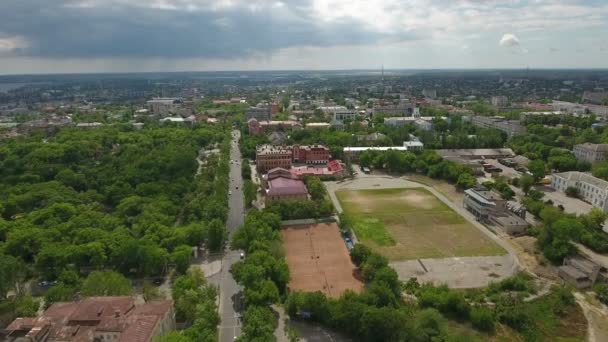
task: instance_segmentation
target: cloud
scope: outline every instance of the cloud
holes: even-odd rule
[[[518,38],[518,37],[513,34],[509,33],[505,33],[502,37],[499,42],[499,45],[502,46],[511,47],[516,46],[520,46],[520,42]]]
[[[511,33],[507,33],[502,35],[502,37],[499,42],[498,45],[502,47],[508,48],[513,52],[519,52],[528,53],[528,50],[521,45],[519,38],[515,35]]]
[[[397,41],[417,39],[413,32],[402,31],[398,33],[381,32],[365,26],[356,19],[350,18],[321,22],[299,7],[305,0],[293,0],[289,3],[262,1],[228,1],[192,0],[143,2],[126,0],[90,1],[56,0],[21,0],[17,2],[2,1],[0,5],[0,33],[23,37],[28,45],[12,52],[18,56],[57,58],[132,57],[205,58],[232,58],[275,51],[279,49],[297,46],[335,46],[351,44],[373,44],[385,41]]]

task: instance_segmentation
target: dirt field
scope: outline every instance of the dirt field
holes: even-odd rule
[[[431,258],[503,255],[505,251],[458,214],[425,189],[419,188],[407,189],[382,189],[347,191],[340,191],[336,194],[346,215],[351,219],[353,227],[359,239],[393,261],[423,258]]]
[[[318,291],[324,292],[329,297],[339,297],[345,290],[350,289],[360,293],[363,287],[363,283],[354,277],[355,267],[352,263],[346,246],[340,234],[337,224],[333,223],[323,223],[319,224],[286,226],[282,229],[283,243],[291,276],[288,286],[290,290],[297,290],[313,292]]]

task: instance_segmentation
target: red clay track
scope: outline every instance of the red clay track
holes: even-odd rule
[[[339,297],[347,288],[359,293],[363,287],[363,283],[354,277],[355,267],[352,263],[346,246],[340,234],[337,224],[333,223],[321,223],[317,224],[284,226],[282,232],[284,247],[291,277],[288,287],[293,291],[297,290],[311,292],[320,291],[333,298]]]

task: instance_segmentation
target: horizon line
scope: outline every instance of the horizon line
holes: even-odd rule
[[[353,68],[349,69],[259,69],[253,70],[249,69],[241,70],[194,70],[172,71],[113,71],[91,72],[71,72],[27,73],[10,73],[4,74],[0,73],[0,77],[13,76],[45,76],[78,75],[97,75],[132,74],[136,75],[141,74],[168,74],[172,73],[176,74],[191,73],[245,73],[268,72],[343,72],[354,71],[363,72],[368,71],[380,72],[380,68]],[[493,68],[384,68],[384,71],[478,71],[608,71],[608,67],[591,67],[585,68],[575,67],[553,68],[533,67],[520,68],[497,67]]]

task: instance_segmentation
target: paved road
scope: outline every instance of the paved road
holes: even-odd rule
[[[240,312],[242,308],[242,288],[236,284],[230,272],[231,265],[240,259],[240,251],[232,251],[226,248],[226,252],[222,260],[222,269],[219,275],[220,297],[219,308],[221,319],[219,330],[219,341],[222,342],[234,341],[235,337],[240,335],[241,331]],[[231,147],[230,159],[239,161],[237,163],[230,163],[230,180],[229,211],[227,221],[227,228],[230,238],[239,226],[243,224],[244,218],[244,199],[242,189],[243,187],[241,173],[241,154],[238,145],[238,139],[240,132],[236,130],[233,133],[233,141]]]

